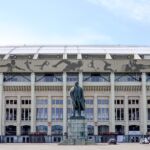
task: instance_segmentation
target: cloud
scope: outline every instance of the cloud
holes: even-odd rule
[[[96,5],[98,5],[102,6],[106,8],[110,11],[116,15],[123,16],[136,20],[142,22],[150,22],[150,1],[148,0],[86,0]]]

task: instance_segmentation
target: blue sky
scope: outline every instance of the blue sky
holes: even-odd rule
[[[0,0],[0,45],[29,44],[91,44],[89,45],[96,44],[100,45],[103,44],[139,45],[150,45],[150,0]]]

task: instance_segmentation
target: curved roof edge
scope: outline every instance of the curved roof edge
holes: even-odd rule
[[[65,54],[63,53],[71,54],[75,54],[79,53],[84,54],[121,54],[146,54],[150,55],[150,46],[144,45],[145,46],[139,45],[46,45],[42,44],[44,45],[12,45],[0,46],[0,55],[11,54],[21,55],[22,54]]]

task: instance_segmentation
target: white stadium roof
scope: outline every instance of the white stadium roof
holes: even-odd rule
[[[33,54],[37,53],[42,54],[64,54],[62,53],[74,54],[78,53],[85,54],[107,54],[105,53],[114,54],[132,54],[136,53],[141,54],[150,54],[150,46],[122,46],[118,45],[111,46],[107,46],[99,45],[101,46],[95,45],[96,46],[90,45],[92,46],[84,45],[63,45],[57,46],[50,45],[50,46],[45,45],[41,45],[37,46],[38,45],[29,46],[23,45],[25,46],[0,46],[0,54],[8,54],[6,53],[15,54]]]
[[[33,59],[37,59],[38,57],[38,55],[47,54],[106,54],[110,54],[106,56],[108,57],[111,55],[137,55],[135,56],[142,55],[150,55],[150,46],[130,46],[112,45],[28,45],[24,45],[22,46],[0,46],[0,55],[5,55],[4,58],[5,59],[9,58],[10,55],[34,55]]]

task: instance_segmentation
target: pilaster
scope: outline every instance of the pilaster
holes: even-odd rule
[[[110,79],[111,83],[111,87],[110,102],[110,111],[108,112],[110,112],[109,116],[110,124],[110,132],[115,132],[115,107],[114,103],[115,99],[115,84],[114,86],[115,77],[114,72],[111,72]]]
[[[67,133],[67,76],[66,72],[63,72],[63,135],[66,131]]]
[[[36,132],[36,106],[35,91],[35,73],[31,73],[31,130],[32,134],[34,132]]]
[[[141,109],[140,107],[141,111],[139,112],[141,112],[140,116],[141,120],[140,119],[141,123],[141,130],[142,134],[144,134],[145,135],[147,131],[147,104],[146,89],[146,73],[143,72],[142,75],[142,92],[141,105]]]

